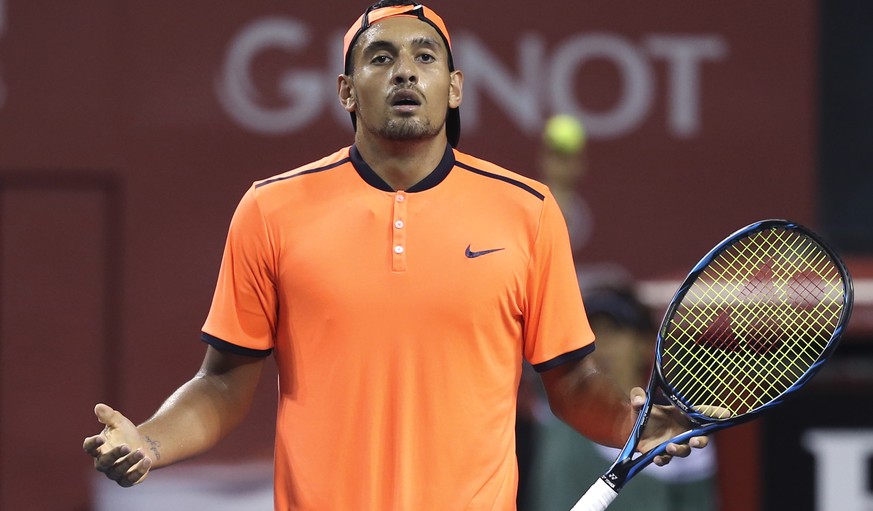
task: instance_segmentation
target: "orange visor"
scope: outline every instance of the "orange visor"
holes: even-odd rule
[[[410,5],[394,6],[378,8],[369,7],[350,28],[345,35],[343,41],[344,71],[347,75],[350,70],[350,52],[359,36],[372,25],[384,19],[397,16],[406,16],[415,17],[430,25],[440,34],[447,48],[449,69],[454,70],[451,48],[451,40],[444,22],[434,11],[420,4]]]

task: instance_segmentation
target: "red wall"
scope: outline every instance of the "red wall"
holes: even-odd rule
[[[220,2],[197,0],[179,2],[0,0],[0,340],[0,509],[86,509],[88,504],[89,461],[77,449],[84,436],[98,431],[90,407],[104,399],[141,421],[180,383],[196,372],[204,347],[196,338],[209,304],[227,224],[238,199],[251,181],[305,163],[351,141],[350,125],[335,101],[335,77],[340,71],[337,39],[364,6],[272,1]],[[430,4],[445,17],[454,38],[456,58],[467,76],[461,149],[535,177],[538,133],[546,116],[564,109],[583,114],[590,130],[589,169],[582,191],[592,210],[595,230],[583,256],[586,262],[614,262],[641,279],[688,269],[710,246],[737,228],[763,217],[787,217],[814,225],[816,20],[813,1],[591,1],[570,3],[551,0],[503,5],[497,15],[489,4],[443,0]],[[269,453],[274,384],[266,380],[262,400],[245,426],[212,457],[236,457]],[[288,83],[315,86],[300,97],[282,92]],[[753,496],[726,508],[754,510]]]

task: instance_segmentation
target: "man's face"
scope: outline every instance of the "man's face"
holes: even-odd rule
[[[359,131],[389,140],[420,140],[435,137],[444,129],[447,108],[455,108],[460,104],[461,76],[459,72],[450,72],[448,66],[448,52],[441,37],[433,27],[415,18],[400,16],[382,20],[361,35],[352,51],[353,71],[347,82],[351,103],[345,103],[347,110],[355,112]],[[339,95],[343,96],[342,84]]]

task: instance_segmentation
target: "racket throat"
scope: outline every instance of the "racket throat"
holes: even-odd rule
[[[601,479],[617,493],[623,488],[625,482],[630,478],[631,470],[634,466],[633,459],[627,459],[617,463],[605,474],[601,476]]]

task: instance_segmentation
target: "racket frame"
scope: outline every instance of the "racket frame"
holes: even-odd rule
[[[617,493],[623,485],[654,460],[658,456],[665,454],[669,443],[683,444],[696,436],[705,436],[715,431],[749,421],[781,403],[810,380],[834,351],[851,315],[854,291],[852,281],[844,263],[830,246],[816,234],[802,225],[783,219],[769,219],[756,222],[738,230],[719,243],[697,263],[676,291],[664,315],[657,337],[656,357],[646,391],[646,400],[635,423],[630,436],[611,467],[600,479]],[[666,380],[662,368],[661,349],[666,332],[675,311],[699,276],[716,257],[741,240],[757,232],[774,228],[797,231],[819,245],[834,262],[844,284],[843,299],[844,310],[840,316],[840,321],[818,358],[798,380],[777,396],[761,406],[741,415],[720,419],[709,417],[692,409]],[[694,427],[646,452],[633,457],[652,410],[654,396],[658,390],[691,421]]]

